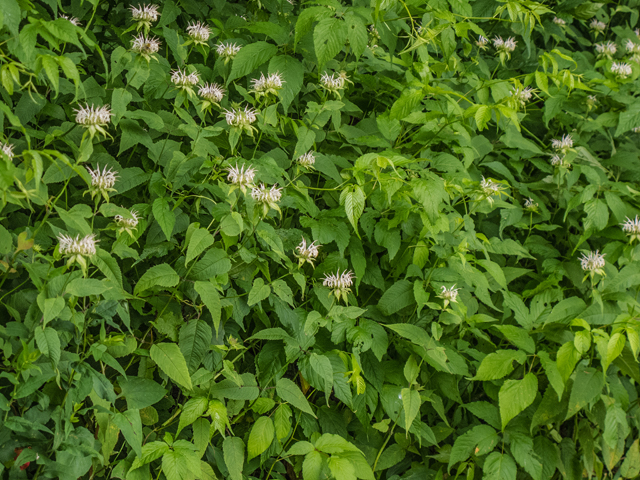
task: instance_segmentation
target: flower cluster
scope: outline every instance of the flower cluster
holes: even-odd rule
[[[201,86],[198,92],[199,96],[201,97],[209,103],[218,105],[224,97],[225,91],[220,85],[214,83],[212,84],[205,83],[203,86]]]
[[[184,71],[178,68],[178,69],[171,72],[171,80],[174,85],[179,88],[186,89],[190,89],[194,86],[198,84],[200,80],[198,72],[187,73],[186,68]]]
[[[131,6],[130,8],[132,15],[133,20],[138,22],[137,27],[138,30],[144,27],[146,33],[148,33],[152,23],[157,21],[160,14],[158,5],[148,5],[144,4],[137,7]]]
[[[592,278],[596,274],[604,275],[605,260],[604,259],[605,254],[600,254],[598,250],[594,252],[590,252],[587,254],[582,254],[581,262],[581,266],[583,270],[588,272],[587,277],[589,274]]]
[[[442,290],[438,297],[444,299],[444,308],[446,308],[449,303],[457,303],[458,289],[456,289],[455,284],[448,289],[444,286],[440,286]]]
[[[229,42],[227,43],[221,43],[217,45],[216,51],[218,55],[224,59],[226,64],[235,57],[242,47],[234,43]]]
[[[617,47],[615,43],[611,41],[608,41],[604,43],[595,44],[595,49],[598,57],[605,57],[610,58],[617,53]]]
[[[108,104],[100,107],[95,107],[92,105],[85,104],[85,107],[79,106],[79,108],[74,110],[76,117],[76,123],[82,126],[88,130],[92,138],[97,132],[107,136],[108,134],[104,128],[111,121],[112,113]]]
[[[640,126],[637,126],[632,128],[632,132],[636,133],[640,133]]]
[[[315,164],[315,152],[311,151],[308,152],[298,157],[297,161],[300,166],[307,168],[312,169],[314,164]]]
[[[560,139],[552,139],[551,143],[554,150],[559,151],[564,155],[565,155],[572,149],[573,145],[573,140],[571,136],[566,134]]]
[[[74,238],[65,234],[59,234],[58,237],[59,244],[58,251],[64,256],[68,257],[67,266],[71,266],[76,261],[81,267],[85,276],[87,273],[87,264],[86,259],[96,254],[96,244],[97,242],[95,234],[90,234],[81,238],[79,235]]]
[[[117,179],[117,173],[105,166],[101,171],[98,164],[96,170],[88,168],[87,169],[91,177],[91,185],[88,191],[91,195],[92,199],[99,194],[108,202],[109,200],[109,192],[115,191],[114,186]]]
[[[597,97],[594,95],[588,95],[586,101],[588,109],[589,110],[593,109],[598,102]]]
[[[632,68],[630,64],[621,62],[613,62],[611,66],[611,73],[612,73],[622,79],[625,79],[632,74]]]
[[[505,40],[504,41],[501,37],[497,36],[493,39],[493,43],[497,53],[498,53],[500,58],[500,62],[504,64],[504,61],[511,58],[511,54],[516,48],[517,42],[512,36]]]
[[[516,110],[520,108],[526,107],[526,105],[530,100],[534,92],[534,91],[531,87],[527,87],[523,88],[519,86],[515,86],[510,93],[513,105]]]
[[[564,26],[566,25],[566,21],[560,18],[556,17],[553,18],[553,23],[560,26]]]
[[[337,300],[343,299],[348,304],[348,293],[350,293],[353,282],[354,275],[352,271],[345,271],[340,275],[339,269],[335,274],[325,275],[323,282],[323,286],[330,288],[335,296]]]
[[[630,39],[629,38],[625,44],[625,48],[629,54],[633,54],[640,53],[640,44],[636,44],[635,42]]]
[[[596,36],[599,33],[603,32],[606,28],[606,23],[603,22],[596,19],[593,19],[591,23],[590,24],[590,28],[596,32]]]
[[[635,240],[640,240],[640,219],[637,215],[633,221],[627,217],[625,222],[622,224],[622,229],[626,234],[631,236],[630,242],[632,242]]]
[[[481,35],[478,38],[477,42],[476,40],[476,45],[481,49],[486,49],[488,46],[489,42],[488,38],[485,37]]]
[[[155,37],[148,37],[141,33],[136,37],[134,37],[132,44],[131,50],[136,53],[143,55],[148,60],[150,56],[158,52],[161,44],[161,41]]]
[[[126,231],[132,238],[135,238],[132,230],[136,228],[139,222],[138,212],[134,210],[130,211],[131,218],[126,218],[121,215],[116,215],[114,218],[118,232],[121,233]]]
[[[266,217],[271,207],[279,212],[281,212],[278,203],[282,196],[282,188],[277,188],[277,185],[273,185],[271,189],[267,189],[264,184],[260,184],[260,186],[252,187],[251,195],[254,201],[261,205],[263,209],[262,214]]]
[[[252,134],[254,129],[251,124],[255,122],[257,118],[257,111],[245,105],[244,109],[236,108],[225,110],[225,118],[228,125],[246,130],[248,134]]]
[[[493,204],[494,201],[493,196],[498,195],[499,197],[504,187],[501,183],[494,182],[492,179],[485,179],[483,175],[480,187],[482,194],[482,198],[487,199],[490,204]]]
[[[339,96],[339,91],[345,88],[345,82],[348,81],[348,77],[346,76],[346,72],[341,72],[338,75],[334,74],[329,75],[326,71],[321,77],[320,82],[321,86],[325,89],[331,93],[337,94]]]
[[[278,72],[267,75],[269,76],[265,76],[262,72],[260,77],[252,80],[253,92],[255,92],[258,97],[270,94],[275,95],[282,89],[284,81],[283,81],[281,76]]]
[[[0,151],[5,155],[11,160],[14,156],[13,147],[14,146],[8,143],[4,143],[0,142]]]
[[[526,198],[524,205],[524,209],[530,211],[536,211],[539,205],[532,198],[528,198],[527,200]]]
[[[314,261],[318,256],[319,252],[319,248],[323,245],[317,244],[317,246],[315,241],[308,245],[307,246],[306,240],[302,236],[302,241],[296,248],[298,253],[294,255],[299,259],[299,267],[302,267],[305,263],[309,263],[314,268]]]
[[[235,167],[230,167],[227,169],[229,173],[227,179],[232,185],[231,190],[236,188],[240,188],[245,194],[247,188],[253,188],[253,182],[256,174],[256,170],[252,168],[245,165],[239,167],[238,167],[237,163]]]
[[[81,26],[81,23],[78,18],[70,16],[65,15],[63,14],[59,14],[59,18],[64,19],[70,22],[72,25],[77,26]]]
[[[210,27],[200,22],[196,22],[191,24],[187,27],[187,32],[191,39],[195,44],[206,44],[211,34],[211,30]]]

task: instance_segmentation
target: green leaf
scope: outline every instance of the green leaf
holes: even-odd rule
[[[192,480],[194,476],[201,477],[200,459],[197,452],[196,447],[192,444],[184,440],[179,440],[173,443],[172,449],[165,453],[162,458],[162,469],[166,477],[174,480]]]
[[[551,360],[547,352],[541,351],[537,353],[541,361],[543,367],[551,385],[557,394],[559,402],[561,400],[564,390],[564,382],[559,370],[555,361]]]
[[[342,193],[340,197],[340,203],[344,206],[347,216],[357,235],[360,237],[357,224],[364,210],[365,204],[365,194],[359,185],[354,185],[346,188]]]
[[[252,290],[249,292],[247,304],[250,306],[254,305],[265,299],[270,295],[271,291],[271,287],[264,284],[264,280],[260,277],[259,277],[254,280]]]
[[[155,441],[144,444],[142,448],[142,454],[137,457],[132,464],[131,470],[134,470],[159,458],[169,451],[169,446],[165,442]]]
[[[364,20],[356,14],[350,12],[345,16],[345,20],[347,27],[347,35],[348,41],[357,60],[364,52],[368,42],[368,34]]]
[[[495,429],[487,425],[477,425],[455,439],[454,443],[449,456],[448,471],[450,471],[452,466],[459,462],[463,462],[469,458],[475,451],[477,446],[478,450],[476,455],[489,453],[497,445],[499,438]]]
[[[621,477],[630,479],[635,478],[640,474],[640,440],[636,439],[631,446],[627,452],[624,460],[620,468]]]
[[[121,390],[121,395],[126,399],[128,408],[141,410],[158,402],[163,398],[167,392],[164,388],[154,381],[146,378],[130,376],[125,379],[121,377],[119,383]]]
[[[50,327],[43,328],[44,330],[40,327],[36,327],[34,332],[35,340],[39,350],[50,359],[54,366],[57,366],[61,355],[61,346],[59,337],[57,331]]]
[[[274,424],[270,417],[262,416],[254,423],[250,433],[247,448],[248,456],[248,460],[261,454],[270,446],[274,439],[275,431]]]
[[[134,289],[134,294],[139,295],[140,293],[153,287],[173,287],[177,285],[180,279],[177,273],[166,262],[152,267],[143,274],[138,281]]]
[[[187,365],[178,345],[171,343],[161,343],[152,345],[150,352],[151,358],[167,376],[176,383],[188,389],[192,389],[192,384]]]
[[[133,97],[130,92],[122,88],[116,88],[113,90],[111,103],[113,116],[112,122],[116,126],[126,111],[126,107],[131,101]]]
[[[485,460],[483,468],[484,476],[485,479],[498,480],[516,480],[517,466],[513,459],[510,455],[496,452],[492,452]]]
[[[355,468],[349,460],[338,456],[331,456],[328,462],[329,467],[334,478],[344,480],[356,480]]]
[[[259,41],[242,47],[234,59],[227,83],[228,84],[234,80],[245,76],[264,63],[270,60],[277,52],[276,46],[263,41]],[[286,74],[285,79],[286,82]]]
[[[383,294],[378,304],[378,307],[384,315],[390,316],[405,308],[415,304],[415,298],[413,292],[413,284],[407,280],[399,280],[386,290]]]
[[[601,394],[604,383],[603,373],[592,368],[580,366],[577,370],[575,378],[569,399],[569,406],[565,420],[571,417],[590,403]]]
[[[513,361],[523,364],[526,360],[526,354],[519,350],[497,350],[499,351],[487,355],[482,361],[473,380],[499,380],[513,371]]]
[[[317,451],[312,451],[305,456],[302,467],[303,479],[306,480],[320,480],[320,475],[322,471],[323,462],[323,458],[321,453]]]
[[[206,282],[196,281],[194,284],[194,290],[200,295],[203,302],[211,314],[217,337],[221,319],[221,306],[220,297],[214,285],[210,282]]]
[[[342,50],[346,43],[347,39],[347,27],[345,23],[342,19],[334,18],[326,18],[319,21],[314,30],[314,35],[313,33],[315,51],[318,62],[318,68],[321,70],[327,62],[335,57]]]
[[[401,395],[404,409],[405,421],[405,427],[408,432],[414,420],[420,411],[421,401],[420,395],[418,391],[407,388],[402,388]]]
[[[391,108],[390,113],[391,118],[401,120],[408,116],[422,101],[425,95],[422,89],[406,88],[401,95]]]
[[[498,325],[493,327],[500,331],[509,341],[519,348],[531,354],[535,353],[535,343],[526,330],[512,325]]]
[[[87,278],[77,278],[71,281],[70,281],[66,288],[66,293],[79,297],[84,297],[94,295],[100,295],[109,289],[109,285],[100,280]]]
[[[242,473],[244,462],[244,444],[241,438],[228,436],[225,439],[223,443],[223,457],[231,478],[231,480],[242,480]]]
[[[274,280],[271,285],[275,294],[282,300],[289,304],[289,305],[294,306],[293,297],[293,293],[291,289],[288,285],[284,280]]]
[[[328,357],[314,353],[312,353],[309,358],[310,364],[314,371],[323,379],[325,384],[324,389],[328,403],[330,393],[332,389],[334,380],[333,377],[333,368],[331,362]]]
[[[113,418],[115,425],[119,428],[127,442],[131,446],[138,456],[142,456],[142,443],[143,439],[142,426],[139,411],[135,409],[130,409],[121,413],[117,413]]]
[[[185,260],[185,265],[187,265],[214,243],[213,235],[207,230],[203,228],[199,228],[193,232],[190,239]]]
[[[274,422],[276,435],[279,441],[286,437],[291,429],[291,422],[292,412],[290,407],[286,404],[281,404],[276,410],[274,414]]]
[[[535,401],[538,388],[538,380],[534,373],[527,373],[522,380],[506,380],[499,392],[499,405],[503,431],[508,422],[530,405]]]
[[[217,383],[210,388],[210,395],[214,397],[223,398],[227,398],[233,400],[247,400],[252,401],[259,397],[260,391],[252,375],[248,373],[240,374],[244,384],[243,386],[239,386],[231,380],[227,379],[221,381]]]
[[[180,329],[179,338],[179,343],[180,349],[184,357],[190,372],[194,372],[199,366],[208,351],[212,341],[212,331],[210,326],[202,320],[196,319],[192,319]]]
[[[560,373],[565,384],[566,383],[577,363],[581,357],[579,353],[575,348],[574,343],[570,341],[564,344],[558,349],[556,362],[558,370]]]
[[[307,400],[297,385],[289,379],[282,378],[277,381],[276,390],[277,395],[284,401],[289,403],[300,410],[311,415],[315,418],[316,417]]]
[[[497,264],[489,260],[484,259],[480,259],[476,261],[485,268],[503,289],[507,289],[507,284],[502,268]]]
[[[176,221],[176,217],[169,204],[169,200],[165,197],[160,197],[153,201],[152,209],[153,215],[165,235],[167,240],[170,240]]]
[[[206,397],[196,397],[188,400],[182,408],[178,427],[176,435],[178,435],[183,428],[193,423],[207,411],[209,404],[209,402]]]

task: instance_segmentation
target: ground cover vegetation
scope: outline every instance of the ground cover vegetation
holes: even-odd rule
[[[143,5],[112,1],[0,0],[0,307],[3,319],[0,329],[0,469],[5,479],[305,479],[527,479],[636,478],[640,473],[639,351],[640,225],[638,214],[640,132],[638,0],[616,2],[497,0],[258,1],[182,0]]]

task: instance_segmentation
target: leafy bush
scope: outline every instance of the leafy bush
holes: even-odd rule
[[[569,0],[549,6],[529,0],[390,0],[342,2],[168,0],[157,7],[102,0],[76,1],[64,6],[52,1],[0,0],[0,122],[2,126],[0,250],[1,347],[2,351],[0,455],[4,478],[227,479],[471,479],[634,478],[640,474],[638,383],[640,261],[638,203],[640,117],[638,0],[607,4]]]

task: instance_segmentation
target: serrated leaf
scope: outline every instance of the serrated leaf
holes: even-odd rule
[[[155,199],[152,206],[152,212],[155,219],[160,226],[167,240],[170,240],[176,221],[175,215],[169,204],[169,200],[165,197],[160,197]]]
[[[527,373],[522,380],[506,380],[499,392],[499,405],[503,431],[508,422],[530,405],[532,404],[535,399],[538,388],[538,380],[534,373]]]
[[[319,68],[322,68],[328,61],[332,59],[342,50],[346,43],[347,37],[347,27],[345,23],[342,19],[334,18],[326,18],[319,21],[314,30],[314,35],[313,33],[315,51],[318,62]]]
[[[311,415],[315,418],[317,418],[310,406],[306,398],[298,386],[290,380],[282,377],[276,384],[276,392],[281,399],[289,403],[300,410]]]
[[[231,71],[227,80],[227,84],[238,78],[242,78],[250,73],[258,67],[271,59],[277,52],[277,47],[264,41],[260,41],[242,47],[235,57],[232,64]]]
[[[185,265],[187,265],[214,243],[213,235],[207,230],[203,228],[199,228],[192,233],[187,250],[185,261]]]
[[[178,345],[171,343],[161,343],[152,345],[150,353],[151,358],[167,376],[176,383],[188,389],[192,389],[192,384],[187,365]]]
[[[247,448],[248,456],[248,460],[261,454],[270,446],[274,439],[275,431],[274,424],[270,417],[262,416],[254,423],[250,433]]]
[[[219,293],[211,282],[196,281],[194,284],[195,291],[200,295],[203,302],[211,314],[217,337],[221,319],[221,305]]]
[[[140,293],[153,287],[173,287],[177,285],[180,279],[178,275],[172,267],[165,263],[156,265],[147,270],[140,278],[134,289],[134,294],[139,295]]]

